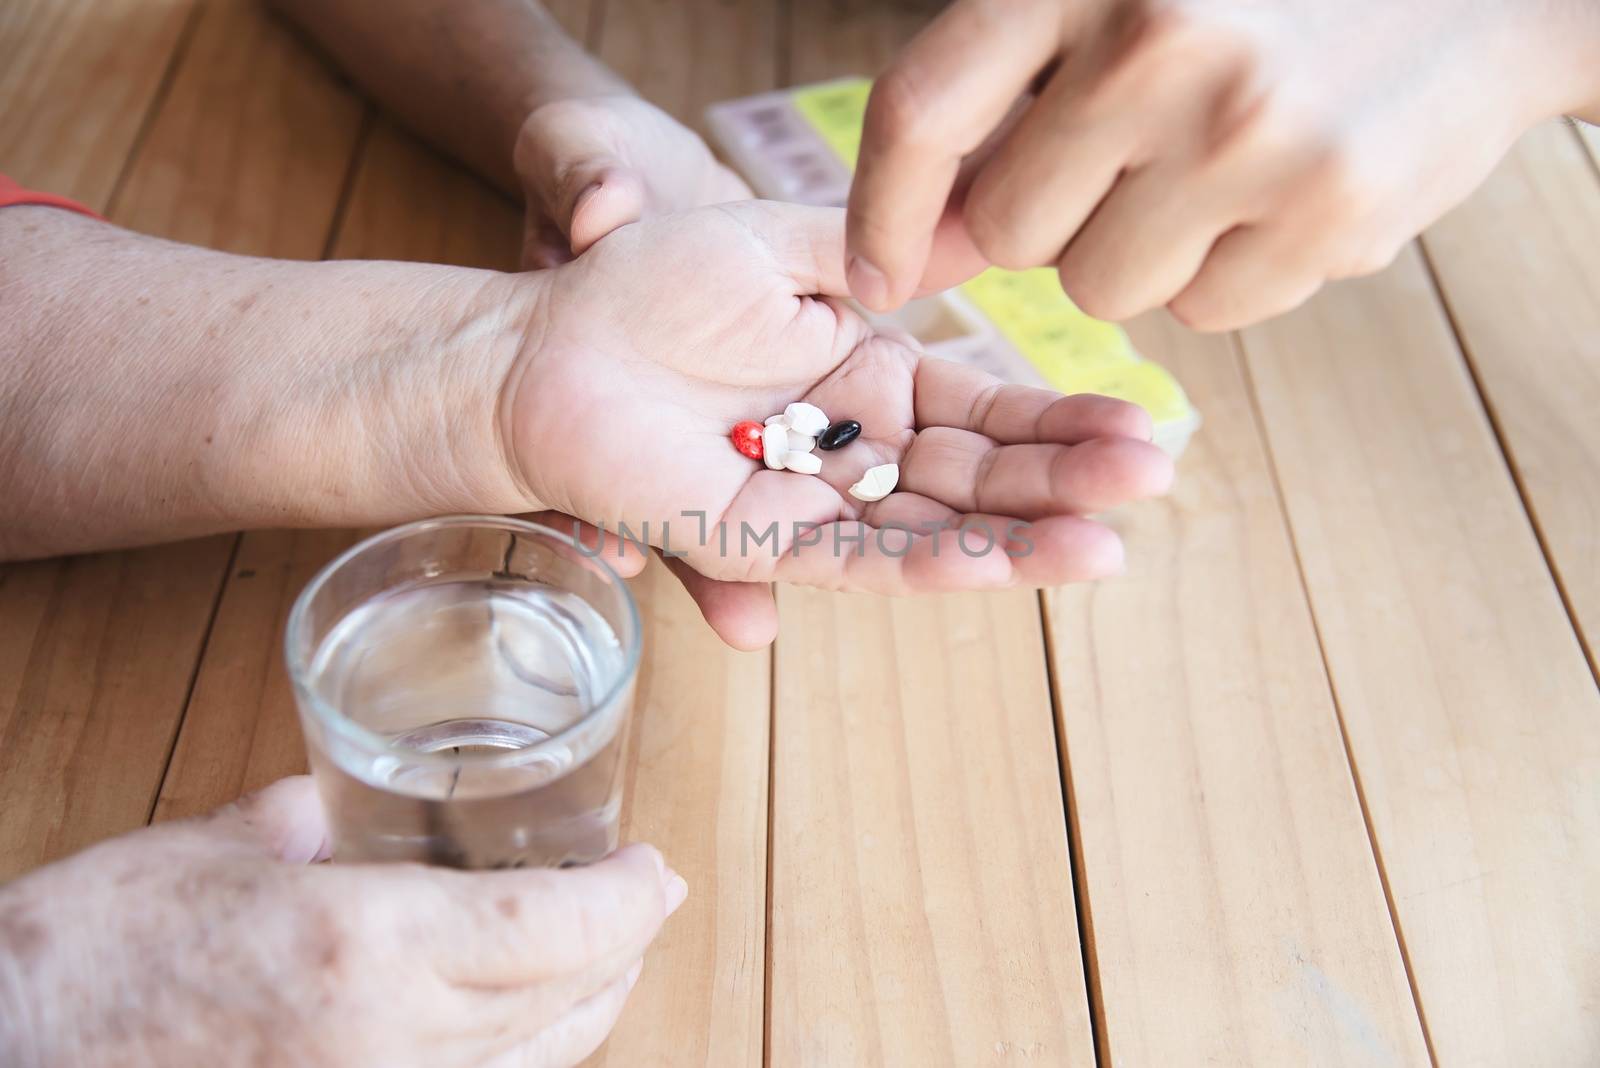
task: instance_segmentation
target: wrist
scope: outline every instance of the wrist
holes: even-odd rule
[[[303,324],[285,337],[268,333],[271,344],[294,354],[278,375],[242,375],[220,418],[218,460],[207,481],[219,509],[230,499],[244,504],[244,514],[230,515],[230,526],[369,526],[452,512],[515,513],[541,507],[522,484],[502,435],[501,387],[517,361],[540,283],[535,278],[427,265],[375,263],[304,265],[305,276],[280,312],[287,322]],[[308,298],[337,310],[337,317],[295,315],[295,305]]]

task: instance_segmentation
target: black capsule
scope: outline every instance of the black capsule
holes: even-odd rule
[[[848,445],[860,435],[862,428],[860,422],[853,420],[842,420],[832,424],[817,437],[817,448],[826,451],[832,451]]]

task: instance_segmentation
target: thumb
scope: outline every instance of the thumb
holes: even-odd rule
[[[568,226],[568,234],[573,254],[579,254],[617,228],[638,221],[643,216],[645,207],[645,186],[639,175],[629,168],[607,165],[598,170],[590,181],[586,182],[573,205]]]
[[[224,839],[245,849],[288,862],[304,864],[327,858],[332,849],[323,806],[310,776],[301,775],[283,779],[218,810],[198,827],[208,836]]]
[[[526,194],[569,239],[574,255],[581,252],[615,228],[641,219],[645,206],[645,184],[641,176],[619,156],[615,146],[587,113],[577,109],[554,108],[540,112],[526,139],[518,144],[516,167],[525,177]]]
[[[793,282],[796,294],[846,298],[851,295],[845,274],[845,213],[844,209],[767,201],[751,200],[721,205],[719,209],[725,216],[738,222],[764,245],[771,254],[774,267]]]

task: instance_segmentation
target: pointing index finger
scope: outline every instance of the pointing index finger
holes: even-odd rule
[[[1061,45],[1059,0],[996,3],[991,0],[957,0],[908,45],[875,85],[869,101],[857,169],[849,200],[847,251],[849,289],[859,301],[876,311],[889,311],[910,299],[923,275],[935,231],[951,193],[963,156],[979,147]]]

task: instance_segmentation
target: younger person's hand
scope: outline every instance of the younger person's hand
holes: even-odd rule
[[[560,99],[539,106],[526,118],[514,150],[514,167],[524,187],[527,208],[523,252],[524,267],[541,268],[564,263],[615,228],[647,217],[752,197],[748,185],[715,158],[699,136],[660,109],[635,95],[621,91]]]
[[[17,1066],[258,1064],[341,1068],[358,1065],[428,1068],[565,1068],[586,1058],[608,1035],[640,971],[645,950],[687,890],[651,847],[631,846],[592,866],[577,869],[464,872],[409,865],[319,865],[327,829],[310,779],[286,779],[207,818],[144,829],[98,845],[0,887],[0,1063]]]
[[[873,88],[850,206],[851,290],[866,305],[882,311],[906,301],[924,278],[946,285],[988,262],[1015,268],[1058,264],[1065,291],[1090,314],[1118,320],[1161,304],[1203,330],[1238,327],[1296,306],[1329,279],[1378,271],[1408,240],[1474,189],[1521,132],[1545,117],[1600,108],[1600,4],[1515,0],[1015,0],[956,0],[899,55]]]
[[[1150,442],[1150,420],[1140,408],[1115,400],[1008,385],[974,369],[923,356],[910,339],[880,335],[833,296],[845,292],[842,211],[750,201],[650,220],[609,234],[575,262],[536,278],[534,327],[507,380],[505,436],[532,500],[616,531],[620,525],[683,557],[678,568],[720,583],[709,597],[689,582],[713,626],[736,646],[764,645],[776,628],[765,583],[777,580],[834,588],[896,593],[1055,584],[1112,574],[1121,568],[1122,549],[1114,532],[1086,516],[1166,489],[1173,474],[1169,458]],[[739,420],[761,420],[799,399],[817,404],[833,419],[854,418],[865,428],[855,443],[821,456],[821,476],[770,470],[735,451],[728,431]],[[846,492],[868,467],[898,463],[899,489],[883,500],[864,504]]]

